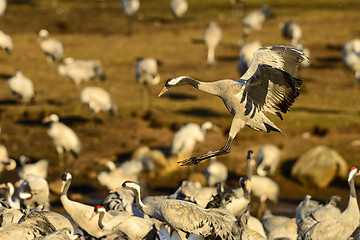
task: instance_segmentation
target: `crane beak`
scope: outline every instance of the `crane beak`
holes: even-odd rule
[[[1,184],[0,183],[0,188],[6,188],[7,187],[5,183]]]
[[[217,132],[221,130],[221,128],[216,125],[213,125],[212,130],[213,128],[213,131]]]
[[[49,117],[46,117],[42,119],[42,123],[44,124],[49,122],[50,121]]]
[[[158,95],[158,97],[159,97],[169,90],[169,88],[165,87],[164,87]]]
[[[89,221],[91,221],[97,213],[94,211],[89,219]]]
[[[113,193],[117,191],[122,189],[122,187],[121,187],[114,189],[109,192],[109,193]]]

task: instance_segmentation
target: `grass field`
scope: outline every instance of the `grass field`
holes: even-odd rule
[[[209,119],[220,127],[222,131],[209,133],[207,140],[199,144],[195,151],[195,155],[219,148],[225,143],[232,117],[219,99],[188,87],[179,88],[160,98],[155,98],[168,77],[186,75],[209,81],[227,78],[239,79],[236,67],[239,50],[238,41],[242,34],[241,16],[234,18],[229,0],[189,0],[189,10],[183,19],[175,21],[170,13],[167,0],[143,0],[136,20],[132,24],[132,35],[127,35],[128,28],[118,0],[89,1],[81,0],[35,1],[9,0],[5,16],[0,19],[0,29],[12,37],[14,45],[12,56],[0,51],[0,107],[1,141],[7,148],[11,157],[16,159],[23,154],[36,159],[49,159],[51,166],[48,179],[51,183],[59,178],[57,153],[40,120],[51,113],[55,113],[78,133],[83,145],[83,152],[70,170],[74,176],[73,184],[88,184],[95,190],[82,197],[83,202],[88,196],[102,198],[107,192],[96,183],[96,175],[102,168],[107,159],[125,160],[138,147],[147,145],[153,148],[166,149],[170,147],[173,134],[183,124],[190,122],[201,123]],[[311,67],[299,70],[299,75],[304,81],[299,98],[281,122],[274,116],[269,116],[278,127],[287,133],[287,137],[277,133],[260,133],[247,128],[240,132],[234,142],[231,153],[218,159],[227,164],[232,173],[228,185],[236,188],[238,176],[245,173],[245,154],[250,148],[256,152],[263,143],[274,143],[282,148],[282,162],[294,160],[311,147],[324,144],[338,151],[350,165],[359,166],[360,146],[350,146],[351,142],[360,138],[360,108],[359,89],[353,73],[343,66],[341,47],[347,41],[359,36],[360,30],[358,26],[360,2],[356,1],[267,1],[276,16],[265,22],[263,29],[250,35],[249,40],[259,39],[264,46],[290,44],[281,37],[279,23],[294,18],[303,29],[302,41],[311,51]],[[116,117],[102,116],[102,123],[92,121],[90,112],[80,101],[73,82],[57,74],[57,64],[48,64],[37,43],[37,32],[43,28],[49,29],[50,36],[61,40],[65,48],[65,57],[73,57],[77,59],[98,59],[102,61],[108,79],[103,82],[96,80],[88,82],[81,86],[96,85],[108,90],[119,107],[119,113]],[[141,57],[154,57],[163,62],[159,70],[162,80],[161,84],[152,88],[152,109],[149,115],[142,106],[139,87],[135,80],[134,71],[136,60]],[[328,188],[320,190],[302,187],[282,173],[274,179],[281,184],[281,198],[284,207],[288,200],[299,200],[306,194],[325,200],[335,193],[343,196],[342,204],[347,204],[347,184],[334,184]],[[22,106],[17,98],[13,96],[7,86],[7,79],[18,69],[35,82],[36,93],[35,103],[27,106]],[[178,169],[175,173],[156,177],[144,174],[144,178],[150,180],[150,193],[163,193],[162,188],[172,191],[191,173],[203,171],[208,164],[204,162],[197,167]],[[203,33],[210,20],[216,20],[223,32],[223,39],[216,51],[217,61],[213,68],[206,65],[206,48],[203,42]],[[245,1],[243,14],[261,6],[263,1]],[[12,178],[13,173],[2,175],[2,182]],[[306,132],[312,133],[306,140],[301,136]],[[313,133],[320,131],[326,133],[322,136]],[[54,193],[51,198],[56,201],[58,196]],[[28,120],[23,120],[24,111]]]

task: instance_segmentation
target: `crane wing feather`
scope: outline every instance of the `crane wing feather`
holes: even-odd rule
[[[290,74],[280,69],[264,64],[260,64],[256,71],[253,75],[249,80],[245,82],[245,88],[244,93],[247,100],[255,105],[259,110],[269,112],[277,115],[282,119],[280,112],[286,113],[294,102],[296,98],[299,94],[299,90],[302,80],[294,77]]]
[[[254,75],[257,70],[259,64],[264,64],[272,66],[272,67],[280,69],[288,73],[295,78],[299,64],[304,61],[309,61],[308,57],[301,51],[293,47],[287,46],[271,46],[269,47],[259,48],[254,54],[252,61],[248,69],[245,73],[241,78],[243,80],[248,80]]]

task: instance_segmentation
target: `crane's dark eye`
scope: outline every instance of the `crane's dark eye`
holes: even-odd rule
[[[165,86],[166,85],[169,85],[169,83],[172,79],[173,78],[169,78],[166,82]]]

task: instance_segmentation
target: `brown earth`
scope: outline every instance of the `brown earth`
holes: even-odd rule
[[[23,154],[35,159],[46,159],[50,160],[49,182],[58,182],[60,173],[55,148],[46,133],[46,129],[41,123],[41,119],[51,113],[57,113],[61,119],[78,133],[83,145],[83,152],[68,171],[74,174],[72,193],[82,193],[78,197],[79,201],[96,203],[106,196],[106,190],[97,183],[96,175],[103,167],[106,160],[111,159],[120,162],[129,158],[132,152],[141,146],[147,145],[154,149],[168,150],[175,131],[183,124],[190,122],[201,123],[209,119],[220,127],[221,131],[209,133],[207,140],[196,147],[193,156],[221,147],[225,143],[232,118],[219,99],[188,87],[179,88],[160,98],[156,98],[166,79],[173,76],[186,75],[209,81],[226,78],[235,79],[239,78],[236,67],[239,50],[238,41],[242,33],[241,17],[233,17],[229,1],[206,0],[190,1],[189,10],[183,19],[174,21],[168,8],[168,0],[142,1],[140,11],[131,25],[131,36],[118,0],[88,1],[81,0],[47,1],[9,0],[6,14],[0,21],[0,29],[12,37],[15,50],[11,56],[0,51],[0,107],[1,141],[7,148],[11,157],[16,159]],[[342,195],[342,207],[347,205],[348,187],[344,180],[335,180],[330,187],[320,190],[302,186],[289,177],[290,168],[295,159],[311,147],[324,144],[338,151],[350,165],[359,166],[360,146],[351,146],[351,142],[360,138],[359,106],[359,89],[353,73],[343,66],[341,48],[346,41],[359,36],[358,23],[360,19],[358,1],[345,0],[338,4],[331,1],[293,1],[268,1],[276,16],[265,23],[262,30],[251,35],[249,40],[259,39],[264,46],[290,44],[281,37],[279,26],[280,22],[295,18],[304,31],[302,41],[311,51],[311,67],[300,70],[299,75],[304,81],[300,95],[289,113],[285,114],[283,122],[270,115],[270,119],[288,135],[257,132],[247,128],[241,131],[235,140],[230,154],[217,158],[228,166],[230,173],[228,185],[235,188],[239,176],[245,173],[245,154],[250,148],[256,152],[263,143],[273,143],[282,148],[282,166],[275,179],[281,186],[280,203],[273,206],[274,212],[292,215],[294,206],[307,194],[324,201],[334,194]],[[101,59],[108,79],[103,82],[96,80],[82,84],[100,86],[109,91],[119,108],[118,116],[101,116],[95,121],[89,111],[79,100],[78,92],[71,81],[57,74],[56,64],[48,64],[37,43],[37,33],[42,28],[48,29],[51,36],[61,40],[65,47],[65,57],[73,57],[77,59]],[[163,80],[161,84],[152,88],[150,113],[142,106],[145,96],[140,97],[140,86],[135,82],[134,71],[136,59],[141,57],[155,57],[162,62],[159,71]],[[202,172],[207,165],[206,161],[197,167],[179,167],[176,171],[162,175],[143,174],[149,185],[149,194],[164,194],[173,192],[182,180],[187,178],[191,173]],[[35,103],[25,106],[8,90],[7,80],[17,69],[21,69],[23,73],[34,81],[36,92]],[[211,20],[216,20],[223,30],[223,39],[216,52],[217,61],[214,67],[208,67],[206,63],[206,48],[202,41],[204,29]],[[261,6],[262,1],[245,1],[244,13]],[[1,181],[16,180],[14,171],[1,176]],[[54,208],[58,205],[57,184],[51,197]],[[312,135],[308,138],[301,137],[306,131]]]

